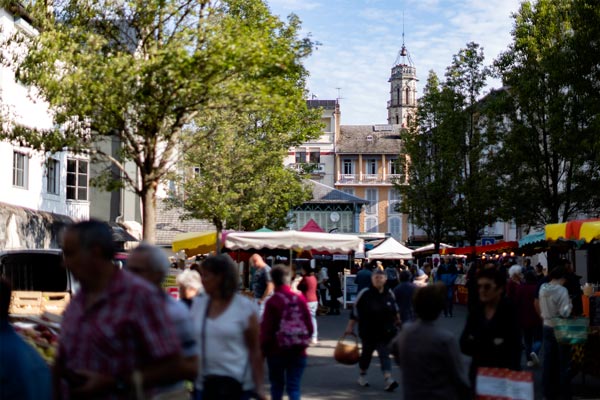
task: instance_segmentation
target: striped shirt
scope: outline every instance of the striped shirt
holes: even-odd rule
[[[129,377],[134,371],[160,359],[181,353],[180,341],[177,336],[175,327],[167,313],[165,298],[161,292],[142,279],[126,271],[119,270],[114,275],[109,285],[99,299],[85,310],[85,293],[81,291],[75,295],[64,314],[61,329],[57,362],[65,369],[73,371],[80,370],[87,370],[119,378]],[[68,398],[68,388],[63,381],[63,396]],[[104,398],[115,398],[113,394]]]

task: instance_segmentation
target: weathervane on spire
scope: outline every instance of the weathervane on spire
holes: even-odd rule
[[[402,32],[402,46],[397,56],[394,66],[399,65],[404,65],[414,67],[411,57],[405,45],[405,26],[404,11],[403,9]]]

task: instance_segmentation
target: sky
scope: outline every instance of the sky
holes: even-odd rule
[[[469,42],[476,42],[483,47],[487,65],[491,64],[496,57],[510,45],[513,25],[512,14],[518,11],[520,0],[266,0],[273,13],[284,19],[291,13],[298,15],[302,22],[302,36],[310,35],[311,39],[319,43],[318,47],[304,63],[309,72],[308,87],[309,95],[324,100],[340,98],[342,125],[367,124],[385,124],[387,120],[387,102],[389,98],[389,78],[392,67],[402,46],[403,19],[406,46],[417,70],[419,96],[430,70],[434,70],[441,79],[454,55]],[[501,85],[498,80],[489,81],[486,91]]]

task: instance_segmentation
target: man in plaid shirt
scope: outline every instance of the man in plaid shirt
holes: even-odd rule
[[[59,343],[59,349],[54,369],[54,381],[57,398],[127,398],[134,382],[149,388],[195,377],[185,365],[175,328],[167,314],[165,300],[159,291],[144,280],[126,271],[118,269],[112,262],[114,253],[111,228],[102,222],[92,220],[79,223],[68,228],[65,233],[63,247],[65,265],[80,283],[81,289],[73,298],[64,314]]]

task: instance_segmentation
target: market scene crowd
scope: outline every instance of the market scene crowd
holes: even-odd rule
[[[57,354],[51,367],[13,331],[9,322],[10,284],[2,279],[0,318],[0,355],[1,373],[0,399],[141,398],[156,399],[264,399],[301,398],[302,376],[307,364],[307,347],[319,344],[317,314],[340,314],[341,283],[338,272],[304,266],[297,275],[285,264],[268,265],[260,254],[254,254],[248,259],[253,270],[250,296],[240,293],[239,269],[228,254],[211,255],[177,275],[180,301],[168,295],[161,285],[172,265],[162,249],[143,242],[131,252],[123,269],[114,264],[114,250],[110,226],[91,219],[66,228],[63,243],[64,264],[81,286],[63,314]],[[480,259],[465,266],[464,259],[442,259],[431,264],[366,262],[356,272],[355,283],[359,288],[346,327],[339,326],[340,333],[359,336],[362,345],[358,359],[357,386],[369,387],[368,370],[376,350],[383,378],[382,390],[392,392],[398,387],[393,364],[399,365],[403,397],[407,399],[475,399],[481,368],[542,369],[543,399],[570,399],[571,365],[573,346],[557,339],[558,320],[582,315],[580,280],[567,260],[560,260],[547,271],[528,262],[523,268],[510,258],[493,262]],[[469,289],[468,316],[460,338],[435,323],[440,317],[453,318],[453,286],[459,275],[464,275]],[[463,355],[470,356],[470,367],[464,361]]]

